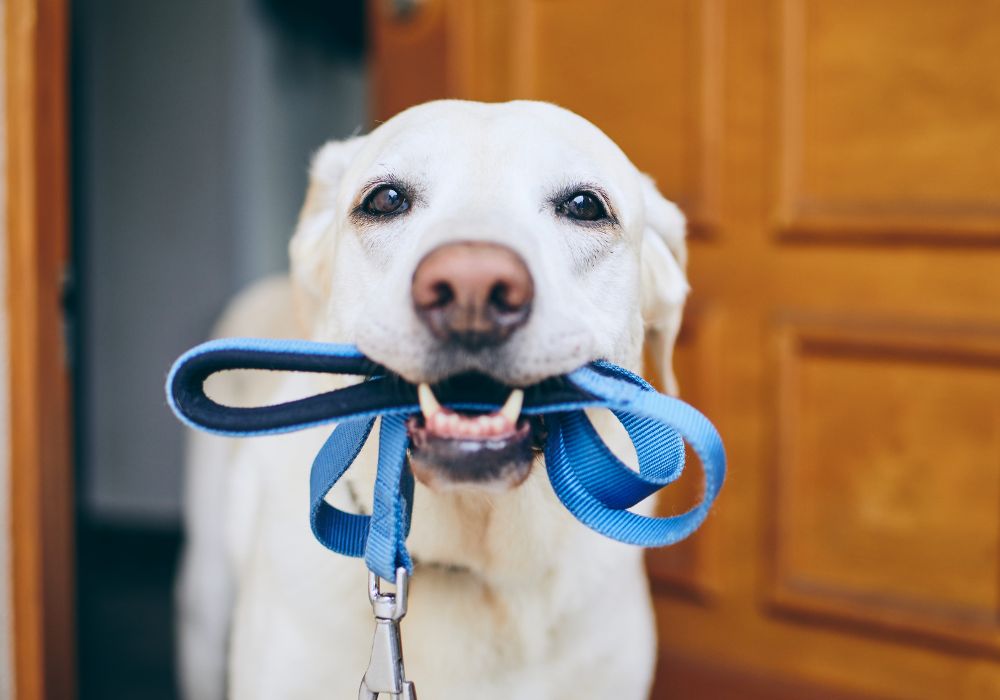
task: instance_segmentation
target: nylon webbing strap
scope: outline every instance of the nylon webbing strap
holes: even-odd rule
[[[380,369],[352,346],[293,340],[238,338],[212,341],[193,348],[176,361],[167,380],[167,400],[180,419],[191,427],[222,435],[241,437],[281,433],[332,423],[338,423],[314,460],[310,478],[310,516],[313,533],[325,547],[348,556],[364,557],[368,568],[383,579],[394,579],[397,566],[412,572],[412,563],[405,544],[410,525],[415,483],[405,461],[409,443],[405,420],[419,411],[414,387],[380,376]],[[565,382],[542,384],[525,389],[524,415],[543,415],[548,432],[545,448],[547,470],[555,495],[578,520],[599,533],[622,542],[647,547],[671,545],[689,535],[703,522],[725,478],[726,460],[721,437],[707,418],[686,403],[658,393],[638,375],[601,360],[568,374]],[[337,390],[281,404],[247,408],[228,407],[214,402],[204,393],[204,381],[215,372],[238,369],[327,373],[366,376],[365,381]],[[378,458],[373,511],[371,516],[344,512],[326,502],[325,497],[358,456],[374,426],[380,417]],[[626,510],[678,478],[684,466],[685,440],[698,457],[706,478],[702,503],[685,513],[662,518],[644,516]],[[582,409],[592,407],[609,408],[625,427],[636,449],[639,471],[626,467],[605,445]],[[468,396],[445,402],[451,407],[468,410],[495,410],[505,397]]]

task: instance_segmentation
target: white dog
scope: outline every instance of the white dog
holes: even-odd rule
[[[536,451],[541,437],[536,423],[518,416],[519,387],[568,372],[598,357],[640,371],[644,334],[654,331],[661,376],[672,384],[671,353],[686,296],[684,218],[606,135],[583,118],[549,104],[440,101],[410,109],[363,136],[325,145],[314,158],[308,195],[291,245],[292,279],[269,281],[238,298],[217,331],[221,335],[294,336],[353,344],[394,374],[421,387],[424,417],[411,421],[411,467],[419,478],[409,546],[416,563],[403,635],[407,675],[427,700],[591,698],[629,700],[648,696],[656,654],[655,625],[640,549],[608,541],[574,520],[556,500]],[[188,540],[179,588],[181,682],[188,700],[251,699],[279,700],[355,698],[369,657],[373,624],[364,563],[329,552],[314,540],[308,521],[308,470],[329,428],[282,436],[238,441],[199,435],[192,441],[188,472]],[[209,393],[231,402],[267,403],[327,390],[330,381],[307,375],[251,376],[234,374],[217,378]],[[512,397],[503,411],[479,419],[440,408],[434,396],[455,374],[507,388]],[[328,499],[342,508],[371,512],[375,447],[371,443]],[[592,418],[617,452],[628,457],[631,448],[613,417],[596,411]],[[501,448],[475,454],[453,448],[488,443]]]

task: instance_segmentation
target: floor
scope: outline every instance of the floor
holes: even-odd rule
[[[174,700],[177,696],[174,678],[172,587],[181,538],[177,531],[148,530],[83,524],[79,527],[78,550],[78,607],[80,700]]]

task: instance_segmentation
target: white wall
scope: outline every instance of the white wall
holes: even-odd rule
[[[186,348],[206,338],[214,319],[235,290],[254,278],[286,266],[286,245],[305,191],[309,153],[327,139],[346,136],[366,122],[364,73],[360,60],[335,59],[284,38],[261,20],[258,0],[138,2],[131,0],[89,0],[74,9],[75,168],[77,247],[83,255],[79,282],[84,303],[80,367],[83,403],[77,407],[77,426],[84,466],[82,490],[85,513],[106,520],[172,524],[178,517],[183,436],[180,424],[167,411],[162,386],[170,362]]]
[[[13,694],[11,631],[10,547],[9,516],[9,400],[7,338],[7,309],[0,303],[0,700],[8,700]],[[6,187],[5,118],[0,118],[0,243],[0,290],[6,290]],[[4,40],[5,4],[0,0],[0,115],[6,114],[4,105],[6,71],[2,61],[5,54]]]

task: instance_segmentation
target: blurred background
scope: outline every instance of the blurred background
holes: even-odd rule
[[[683,397],[715,420],[727,442],[731,477],[711,519],[691,540],[648,557],[661,639],[655,698],[1000,698],[1000,0],[343,0],[74,0],[68,15],[71,270],[66,283],[74,424],[77,662],[80,698],[173,698],[172,579],[180,542],[182,430],[163,404],[161,383],[172,359],[205,337],[228,298],[249,281],[285,269],[287,242],[303,197],[309,154],[326,140],[369,129],[407,106],[438,97],[550,100],[574,110],[603,128],[689,217],[691,299],[675,360]],[[690,470],[661,507],[674,511],[699,495],[698,470]]]
[[[181,539],[183,432],[161,398],[165,370],[185,348],[206,339],[228,299],[251,280],[287,269],[287,244],[304,197],[310,154],[327,139],[345,137],[370,126],[363,1],[259,0],[81,0],[71,3],[71,107],[73,275],[76,313],[71,316],[74,359],[73,388],[78,517],[77,538],[80,697],[86,698],[174,698],[172,582]]]

